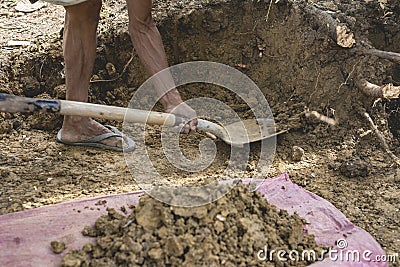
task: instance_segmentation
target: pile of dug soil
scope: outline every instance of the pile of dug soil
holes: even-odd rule
[[[81,249],[68,252],[63,258],[62,265],[67,266],[179,266],[305,266],[313,261],[279,261],[276,254],[271,253],[265,254],[265,250],[270,251],[286,250],[286,259],[290,251],[295,250],[300,254],[305,250],[314,250],[319,255],[323,248],[317,245],[313,235],[304,235],[304,227],[305,221],[296,214],[290,216],[285,210],[279,210],[265,200],[259,192],[249,190],[241,183],[224,197],[210,204],[194,208],[173,207],[158,201],[146,195],[141,197],[138,206],[132,207],[133,211],[127,218],[113,209],[108,209],[108,215],[99,217],[94,226],[85,228],[82,234],[97,237],[95,244],[87,244]]]

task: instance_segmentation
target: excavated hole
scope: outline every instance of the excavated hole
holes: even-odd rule
[[[222,63],[235,67],[250,77],[259,87],[264,94],[273,112],[278,130],[288,130],[304,132],[318,126],[318,121],[308,120],[302,115],[305,109],[315,110],[329,117],[337,117],[344,125],[353,123],[347,119],[352,116],[354,90],[348,90],[343,83],[357,63],[357,59],[350,57],[344,49],[339,49],[332,40],[308,24],[310,18],[299,9],[282,4],[273,5],[267,22],[266,17],[267,7],[265,3],[228,3],[165,19],[159,27],[171,65],[191,61],[204,60]],[[62,85],[63,65],[60,51],[56,51],[47,56],[27,63],[27,70],[34,70],[35,76],[22,74],[20,78],[24,94],[28,96],[59,98],[65,97],[65,86]],[[116,27],[100,37],[95,66],[93,80],[105,80],[115,78],[124,68],[132,53],[132,48],[127,30]],[[135,53],[131,63],[118,81],[91,83],[90,101],[108,105],[127,106],[133,93],[148,77]],[[184,99],[200,97],[211,97],[229,105],[244,119],[252,116],[251,112],[243,101],[233,93],[218,87],[203,84],[186,86],[179,88]],[[38,130],[57,130],[61,125],[61,116],[36,114],[29,117],[27,126]],[[159,171],[163,173],[171,172],[170,168],[165,169],[166,160],[160,149],[159,127],[147,127],[149,134],[148,148],[154,150],[151,157],[159,159]],[[229,158],[230,147],[219,141],[218,146],[219,150],[214,167],[204,173],[204,177],[220,173]],[[183,154],[196,158],[198,143],[205,136],[181,137]],[[256,143],[252,145],[251,159],[247,168],[249,177],[254,175],[254,167],[258,159],[260,145]],[[386,65],[373,75],[380,78],[387,79],[386,71],[391,65]],[[394,119],[396,115],[390,115],[391,128],[394,132],[398,129]],[[190,176],[192,174],[172,169],[180,177]],[[17,127],[23,122],[17,119],[12,126]],[[193,179],[197,182],[202,175],[196,174]],[[330,135],[330,128],[326,128],[323,131]],[[377,40],[376,36],[374,32],[370,40]],[[155,110],[162,111],[161,107],[157,104]],[[326,143],[326,140],[318,140],[318,143]],[[397,108],[388,105],[391,111]],[[351,85],[351,79],[347,82]]]

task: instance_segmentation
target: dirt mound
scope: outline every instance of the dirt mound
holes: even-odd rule
[[[96,222],[93,228],[85,228],[82,234],[96,237],[96,244],[87,244],[82,249],[69,252],[63,257],[63,266],[131,266],[135,265],[152,266],[264,266],[265,262],[260,260],[257,256],[258,252],[262,250],[261,256],[264,257],[264,248],[284,250],[288,253],[292,250],[296,250],[301,255],[303,250],[320,251],[324,249],[316,244],[313,235],[308,236],[303,233],[305,221],[296,214],[290,215],[285,211],[277,209],[266,201],[259,192],[251,191],[241,183],[224,197],[210,204],[193,208],[173,207],[162,203],[146,195],[141,198],[138,204],[130,215],[126,217],[118,213],[113,209],[109,209],[107,216],[100,217]],[[272,254],[265,260],[271,260],[275,266],[283,266],[283,262],[278,260],[277,254]],[[312,262],[287,261],[284,266],[303,266]]]

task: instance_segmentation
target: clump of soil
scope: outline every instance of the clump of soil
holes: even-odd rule
[[[52,251],[57,254],[59,254],[63,252],[66,248],[66,246],[64,242],[52,241],[50,245],[51,245]]]
[[[299,252],[312,249],[317,252],[323,249],[315,243],[314,235],[304,235],[303,226],[306,222],[296,214],[290,216],[285,210],[279,210],[264,199],[261,194],[255,191],[250,191],[244,184],[239,184],[227,195],[215,202],[194,208],[173,207],[158,201],[147,195],[143,196],[131,214],[126,217],[118,213],[113,209],[109,209],[108,215],[99,217],[92,228],[86,227],[82,234],[96,237],[96,244],[86,244],[82,249],[69,252],[63,257],[62,266],[132,266],[137,265],[154,266],[264,266],[265,262],[258,259],[257,253],[266,247],[270,250],[276,249],[288,251],[295,250]],[[312,262],[305,262],[279,262],[275,254],[272,259],[273,266],[304,266]]]

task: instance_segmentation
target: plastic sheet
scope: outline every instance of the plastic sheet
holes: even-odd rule
[[[53,254],[49,243],[54,240],[64,242],[68,250],[81,248],[85,243],[93,241],[93,238],[82,236],[81,232],[84,226],[92,225],[98,217],[107,213],[106,208],[109,207],[118,210],[123,206],[136,205],[143,192],[129,193],[76,200],[68,202],[0,216],[0,266],[7,267],[50,266],[60,266],[62,254]],[[317,243],[327,246],[332,246],[332,254],[326,254],[325,260],[312,264],[316,267],[339,266],[351,267],[356,266],[388,266],[388,263],[376,261],[385,253],[378,243],[369,233],[353,224],[338,210],[329,202],[291,182],[287,174],[283,174],[277,178],[255,181],[259,184],[257,190],[261,192],[269,202],[275,205],[280,209],[284,209],[291,213],[297,212],[300,216],[306,219],[308,223],[305,227],[306,233],[315,235]],[[242,180],[246,183],[250,180]]]

